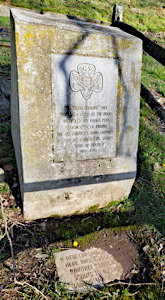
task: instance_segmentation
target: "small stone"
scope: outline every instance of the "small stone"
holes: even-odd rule
[[[41,225],[39,226],[41,226],[44,231],[46,227],[46,223],[44,222],[43,222],[39,224]]]
[[[139,272],[139,270],[133,269],[131,271],[132,274],[138,274]]]
[[[165,261],[161,261],[160,264],[161,268],[164,268],[165,266]]]
[[[13,195],[11,195],[9,200],[10,206],[11,207],[13,207],[16,203],[15,199]]]
[[[48,255],[41,253],[38,252],[38,253],[34,255],[35,258],[39,258],[44,259],[48,257]]]
[[[4,181],[4,170],[0,168],[0,183],[3,183]]]
[[[10,200],[14,200],[15,199],[13,195],[10,195],[9,199],[10,197]]]
[[[147,255],[150,251],[150,247],[151,246],[147,245],[143,247],[143,250]]]
[[[154,171],[158,171],[162,168],[161,167],[160,163],[156,162],[153,164],[153,169]]]

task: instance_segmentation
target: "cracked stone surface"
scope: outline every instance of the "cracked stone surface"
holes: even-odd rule
[[[73,292],[76,291],[85,291],[91,289],[91,287],[100,287],[109,282],[116,280],[120,280],[122,276],[123,272],[123,268],[121,264],[110,254],[106,251],[100,248],[90,247],[92,248],[87,249],[83,252],[77,249],[73,249],[59,252],[56,257],[56,263],[58,270],[58,274],[62,282],[65,283],[68,289]]]

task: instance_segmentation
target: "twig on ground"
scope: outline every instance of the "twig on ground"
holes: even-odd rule
[[[143,294],[147,300],[149,300],[149,299],[145,293]]]
[[[48,300],[48,298],[40,291],[34,286],[33,286],[30,284],[26,282],[20,282],[16,280],[16,270],[15,272],[16,266],[14,256],[14,252],[11,238],[10,237],[8,230],[8,227],[4,212],[3,207],[3,201],[2,203],[3,199],[1,194],[0,196],[0,200],[2,216],[4,222],[5,228],[5,236],[6,234],[10,245],[11,256],[12,260],[12,270],[14,279],[14,283],[18,285],[24,286],[25,285],[31,287],[36,293],[41,295],[44,299]],[[2,286],[0,290],[2,291],[4,290],[3,288],[5,285],[7,281],[5,281]],[[8,281],[8,278],[7,279]]]
[[[137,283],[133,284],[135,283],[129,283],[131,282],[128,283],[119,281],[119,282],[112,283],[108,283],[109,286],[119,285],[123,285],[136,286],[141,286],[150,285],[154,285],[155,287],[156,283]]]
[[[39,290],[34,286],[33,286],[30,284],[26,282],[20,282],[16,280],[15,283],[15,284],[23,286],[25,285],[28,286],[33,289],[36,293],[36,294],[40,294],[44,299],[48,300],[48,298]]]
[[[164,295],[165,290],[164,289],[164,283],[165,279],[163,277],[162,282],[162,287],[161,285],[162,294]]]
[[[92,290],[97,291],[98,293],[105,294],[105,295],[111,296],[111,293],[108,292],[101,291],[97,289],[90,285],[90,284],[86,283],[87,285],[89,285]],[[85,283],[85,282],[84,282]]]
[[[85,221],[90,218],[92,217],[90,216],[87,217],[82,220],[81,219],[81,223]]]
[[[5,237],[6,233],[5,233],[0,237],[0,241],[1,240]]]
[[[26,224],[24,224],[16,220],[13,220],[12,228],[14,226],[19,226],[17,227],[21,226],[25,227],[25,230],[29,232],[33,237],[34,235],[34,233],[30,230],[27,228]]]
[[[131,294],[128,294],[128,296],[133,296],[139,293],[139,291],[136,292]]]
[[[131,296],[130,297],[135,295],[139,293],[139,291],[136,292],[131,294],[127,294],[127,296]],[[99,299],[102,299],[107,298],[108,300],[107,296],[104,296]]]
[[[105,284],[109,286],[121,285],[136,286],[141,286],[150,285],[154,285],[155,287],[156,283],[134,283],[128,282],[128,283],[126,282],[119,281],[111,283],[109,282]],[[78,276],[72,273],[73,276],[77,279],[81,281],[85,284],[93,288],[94,287],[90,286],[92,285],[83,280]]]
[[[146,169],[141,169],[143,170],[156,173],[165,174],[165,172],[158,171]]]

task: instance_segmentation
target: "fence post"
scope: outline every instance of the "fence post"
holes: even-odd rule
[[[120,21],[122,21],[123,11],[123,6],[121,5],[116,4],[113,8],[112,20],[112,24],[116,21],[122,22]]]

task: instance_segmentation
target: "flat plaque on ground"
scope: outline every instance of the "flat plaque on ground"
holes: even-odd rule
[[[112,157],[116,157],[116,122],[117,100],[118,68],[118,60],[114,59],[71,55],[52,54],[52,105],[53,115],[54,157],[54,161],[75,160]]]
[[[60,278],[61,282],[65,284],[68,289],[73,292],[76,291],[85,291],[89,290],[93,287],[101,287],[105,284],[121,278],[123,273],[123,268],[120,263],[115,260],[113,256],[103,249],[92,247],[93,248],[87,249],[83,252],[77,249],[74,249],[62,251],[56,254],[56,263],[58,271],[58,275]]]

